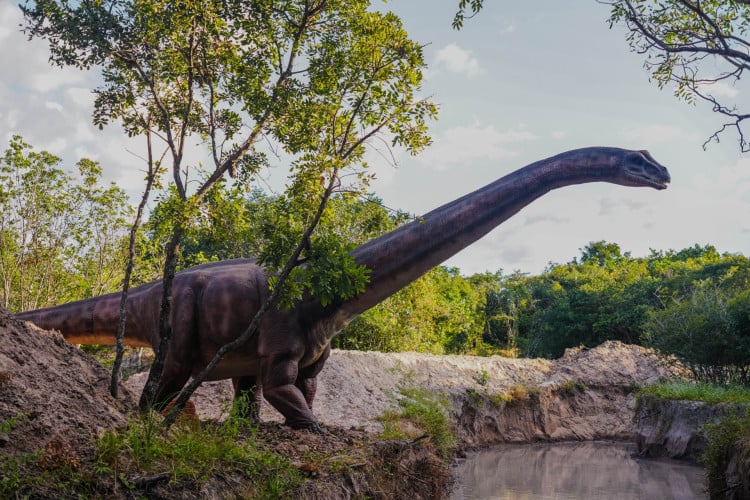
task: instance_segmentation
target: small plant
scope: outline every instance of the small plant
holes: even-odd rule
[[[495,408],[499,408],[512,401],[512,397],[508,394],[500,392],[492,395],[489,395],[489,399],[491,403]]]
[[[7,433],[11,432],[22,419],[27,417],[29,413],[20,413],[15,415],[0,423],[0,433]]]
[[[483,386],[483,387],[487,385],[489,381],[489,375],[487,371],[486,370],[482,370],[482,371],[472,376],[472,378],[478,385]]]
[[[572,396],[578,393],[585,391],[586,387],[585,383],[578,381],[569,380],[564,383],[558,387],[558,391],[563,394],[567,396]]]
[[[539,388],[520,384],[516,384],[516,385],[510,386],[507,394],[508,404],[519,406],[533,398],[538,396]]]
[[[162,426],[158,415],[154,413],[143,416],[131,422],[126,429],[106,432],[97,441],[95,469],[105,472],[113,471],[117,476],[125,471],[137,471],[138,475],[169,471],[174,479],[186,478],[200,482],[224,469],[239,468],[252,477],[260,476],[256,482],[259,489],[254,492],[254,497],[274,497],[297,486],[302,479],[297,469],[288,461],[273,453],[257,449],[252,438],[257,429],[239,416],[247,412],[247,400],[235,404],[224,422],[207,422],[197,426],[174,426],[167,431]]]

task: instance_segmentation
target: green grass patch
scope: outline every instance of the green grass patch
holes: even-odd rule
[[[712,404],[723,403],[750,403],[750,389],[739,386],[718,386],[705,383],[695,383],[679,381],[670,381],[648,386],[639,390],[639,395],[650,395],[664,399],[679,400],[700,401]]]
[[[262,490],[255,492],[259,497],[273,496],[298,487],[303,478],[295,466],[276,454],[258,449],[254,443],[253,436],[256,431],[247,421],[239,418],[234,413],[222,423],[206,422],[196,426],[175,425],[166,433],[158,416],[144,416],[134,421],[124,430],[106,432],[99,440],[97,448],[97,467],[99,471],[110,471],[114,474],[135,469],[141,474],[153,474],[168,471],[174,480],[186,479],[201,482],[223,471],[240,470],[249,476],[258,476],[257,486]]]
[[[161,417],[154,413],[133,419],[125,428],[107,431],[94,442],[94,454],[81,458],[65,453],[50,454],[47,449],[22,457],[8,457],[0,461],[0,498],[51,498],[55,497],[76,498],[103,498],[111,495],[113,486],[119,484],[135,489],[134,478],[168,474],[168,480],[180,488],[194,490],[213,477],[234,474],[244,475],[253,489],[246,493],[252,498],[277,498],[297,489],[305,480],[302,474],[290,461],[271,451],[264,450],[256,444],[257,429],[246,420],[239,418],[235,408],[223,422],[192,422],[174,425],[168,430],[163,427]]]
[[[445,455],[454,445],[454,438],[451,423],[447,413],[448,401],[446,397],[438,395],[425,389],[417,388],[402,388],[398,391],[403,397],[398,402],[400,411],[389,410],[379,417],[384,429],[380,437],[384,439],[403,439],[407,437],[399,425],[399,421],[403,419],[410,421],[429,435],[431,439],[440,452]]]

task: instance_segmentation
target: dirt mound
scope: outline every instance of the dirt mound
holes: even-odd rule
[[[666,359],[656,354],[653,350],[634,345],[628,345],[615,341],[607,341],[592,349],[579,348],[567,349],[564,356],[555,361],[551,375],[547,382],[551,384],[557,384],[572,380],[582,383],[589,387],[606,386],[624,386],[634,383],[642,385],[655,383],[661,378],[688,375],[674,364],[668,365]]]
[[[45,449],[48,454],[68,455],[73,460],[75,453],[90,446],[92,437],[105,429],[126,424],[127,417],[136,407],[130,392],[125,389],[118,400],[112,398],[108,391],[110,373],[92,358],[66,341],[57,333],[41,330],[28,323],[17,321],[5,310],[0,308],[0,453],[7,455],[25,454]]]

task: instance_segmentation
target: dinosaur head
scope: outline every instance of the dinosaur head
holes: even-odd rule
[[[641,151],[629,151],[624,154],[620,163],[617,183],[627,186],[641,187],[641,186],[654,188],[660,190],[666,189],[667,185],[671,180],[670,174],[664,166],[659,163],[650,155],[648,151],[643,150]]]

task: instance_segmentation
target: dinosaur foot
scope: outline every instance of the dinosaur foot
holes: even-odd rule
[[[290,423],[288,420],[285,424],[294,429],[305,430],[316,434],[323,435],[328,434],[328,430],[323,426],[316,422],[298,423]]]
[[[324,435],[328,434],[328,430],[323,426],[317,423],[314,423],[308,427],[307,430],[313,433],[321,435]]]

